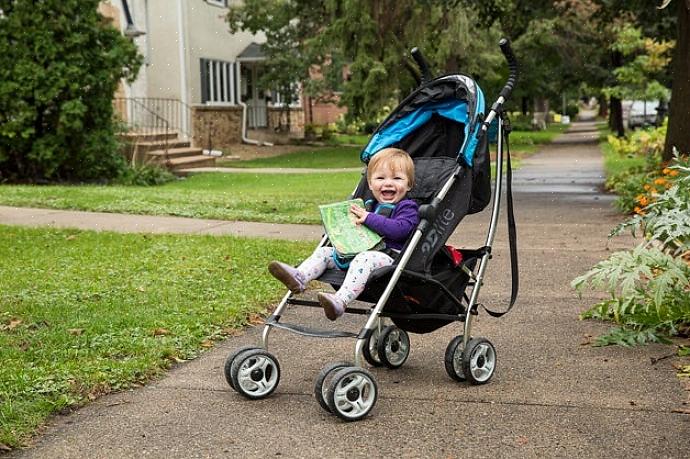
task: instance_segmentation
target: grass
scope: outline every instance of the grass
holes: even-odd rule
[[[353,168],[362,167],[363,165],[359,159],[359,153],[362,148],[347,146],[338,146],[336,147],[308,147],[303,151],[271,157],[241,161],[237,160],[233,161],[224,161],[218,164],[227,167],[256,168],[322,168],[326,169],[337,168]]]
[[[60,186],[0,185],[0,204],[4,205],[152,215],[169,215],[202,218],[280,223],[320,224],[318,205],[345,199],[352,192],[360,177],[360,172],[345,172],[324,174],[263,174],[241,173],[234,174],[214,173],[192,175],[188,178],[155,187],[127,186]]]
[[[107,186],[85,185],[76,186],[60,185],[41,186],[21,185],[0,185],[0,205],[151,215],[171,215],[197,218],[284,223],[320,224],[318,205],[344,199],[352,192],[360,177],[360,170],[351,172],[336,172],[325,174],[208,173],[193,175],[188,178],[154,187],[117,185]],[[274,157],[241,162],[241,166],[287,168],[360,167],[358,147],[342,147],[322,147]],[[521,158],[535,151],[565,129],[562,125],[551,125],[547,131],[535,132],[516,132],[511,135],[511,149],[514,154],[513,167],[519,167]]]
[[[307,255],[314,244],[214,236],[131,235],[70,230],[34,229],[0,226],[0,286],[0,445],[19,446],[52,414],[80,405],[104,393],[129,387],[155,377],[176,362],[192,358],[221,338],[247,323],[252,314],[260,314],[285,291],[277,283],[268,279],[265,266],[273,258],[295,262]]]

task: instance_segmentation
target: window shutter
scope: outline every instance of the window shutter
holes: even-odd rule
[[[200,60],[201,82],[201,103],[205,104],[209,101],[210,97],[209,90],[209,60],[201,58]]]

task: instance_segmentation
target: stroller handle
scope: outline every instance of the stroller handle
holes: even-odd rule
[[[410,51],[410,53],[420,70],[421,74],[421,84],[431,80],[432,76],[427,62],[419,48],[415,47]]]
[[[519,73],[517,60],[513,52],[509,39],[503,37],[499,42],[499,46],[508,63],[509,69],[509,78],[499,95],[501,97],[505,100],[508,99],[518,79]]]

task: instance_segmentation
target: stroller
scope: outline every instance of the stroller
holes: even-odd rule
[[[489,340],[471,335],[472,318],[482,308],[495,318],[504,314],[514,305],[517,295],[517,267],[515,226],[512,210],[510,158],[506,134],[511,129],[502,109],[518,78],[517,63],[507,39],[502,39],[499,45],[508,63],[510,75],[498,98],[486,114],[484,96],[478,85],[468,76],[457,74],[431,78],[426,61],[416,47],[411,53],[420,70],[419,85],[378,127],[360,156],[364,164],[383,147],[396,147],[408,151],[415,164],[415,186],[407,195],[420,204],[420,222],[391,266],[381,268],[373,272],[357,301],[372,304],[369,308],[347,307],[345,313],[367,315],[368,319],[359,333],[316,329],[280,321],[288,305],[320,307],[319,302],[296,298],[289,290],[264,325],[261,347],[249,346],[238,348],[227,357],[224,368],[225,379],[233,389],[250,400],[268,397],[277,387],[280,377],[279,362],[268,350],[268,338],[272,329],[280,329],[306,336],[328,338],[355,337],[354,363],[340,362],[325,365],[315,380],[314,395],[323,409],[347,421],[362,419],[374,408],[378,395],[378,388],[374,374],[364,367],[362,359],[374,367],[383,366],[393,369],[403,366],[410,352],[409,333],[428,333],[454,322],[463,322],[464,332],[451,340],[446,349],[444,361],[446,371],[453,380],[479,384],[488,383],[496,368],[496,350]],[[512,286],[510,305],[506,311],[497,314],[478,303],[478,296],[486,270],[497,225],[501,198],[504,146],[506,150],[507,207],[511,262]],[[458,250],[444,245],[464,216],[484,209],[491,200],[491,178],[488,149],[489,128],[493,120],[498,126],[495,189],[491,217],[485,246],[474,250]],[[344,280],[345,270],[326,270],[318,280],[338,288]],[[350,198],[371,199],[371,194],[365,174]],[[324,235],[319,246],[330,244]]]

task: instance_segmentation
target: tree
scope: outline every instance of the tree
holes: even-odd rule
[[[677,30],[676,44],[672,60],[672,80],[671,99],[668,128],[663,155],[663,159],[667,161],[671,159],[674,147],[682,154],[686,155],[690,154],[690,127],[688,123],[690,116],[690,3],[686,0],[676,0],[677,16],[678,21]],[[663,9],[669,4],[668,0],[662,5]]]
[[[497,80],[495,67],[501,64],[496,46],[497,33],[473,34],[474,16],[456,2],[437,0],[426,0],[422,2],[411,0],[247,0],[244,4],[231,9],[228,19],[232,30],[265,31],[267,39],[265,46],[268,55],[269,67],[281,72],[281,67],[274,64],[290,58],[295,67],[285,66],[282,71],[285,76],[292,67],[295,71],[290,77],[306,82],[306,90],[312,95],[329,88],[328,83],[333,79],[310,80],[310,69],[317,65],[321,73],[333,75],[342,72],[342,65],[346,64],[348,77],[342,84],[342,101],[348,108],[348,117],[369,121],[374,120],[383,107],[389,106],[403,97],[414,87],[415,83],[408,70],[411,65],[408,51],[416,45],[423,51],[435,70],[455,70],[459,68],[468,73],[475,71],[490,81]],[[494,40],[492,54],[480,65],[476,55],[468,54],[487,49],[485,45],[488,39]],[[293,50],[283,44],[293,44]]]
[[[45,0],[38,2],[19,0],[0,0],[0,180],[24,180],[33,181],[56,180],[97,180],[115,177],[124,169],[124,160],[118,151],[113,118],[112,98],[120,78],[134,79],[141,61],[134,45],[117,31],[97,12],[98,0]]]

